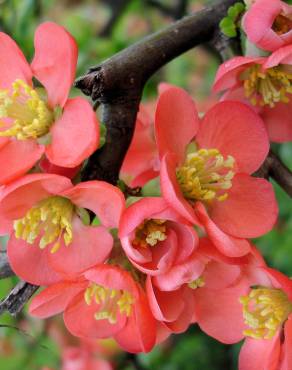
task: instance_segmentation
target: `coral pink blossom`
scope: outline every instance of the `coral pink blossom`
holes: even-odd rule
[[[289,5],[279,0],[257,0],[246,13],[243,18],[243,27],[247,35],[248,40],[255,44],[258,47],[264,50],[271,51],[275,51],[281,47],[292,43],[292,6]]]
[[[172,210],[163,198],[150,198],[152,197],[139,200],[126,209],[122,216],[119,228],[119,235],[123,249],[134,266],[143,272],[149,275],[159,275],[170,271],[176,265],[180,265],[186,263],[197,246],[198,242],[197,234],[191,226],[187,226],[180,222],[185,220],[173,210]]]
[[[114,228],[118,226],[120,216],[124,207],[124,198],[122,193],[115,187],[107,183],[99,181],[82,182],[74,187],[68,178],[51,174],[33,174],[27,175],[7,186],[1,195],[0,214],[11,231],[11,223],[14,229],[10,236],[8,243],[8,257],[12,268],[18,276],[31,283],[41,285],[47,285],[61,279],[63,275],[73,276],[88,268],[104,261],[109,255],[113,245],[113,239],[107,228]],[[88,210],[96,214],[100,221],[102,226],[94,226],[90,224],[90,216]]]
[[[291,71],[292,57],[292,46],[288,45],[277,50],[267,58],[240,57],[236,57],[222,64],[218,69],[213,88],[214,92],[227,91],[223,98],[225,100],[238,100],[246,103],[250,105],[259,113],[265,124],[271,141],[278,142],[286,142],[292,140],[292,123],[290,114],[292,105],[292,91],[291,87],[292,77]]]
[[[287,370],[292,368],[291,348],[292,340],[292,281],[287,277],[278,271],[268,268],[263,268],[263,272],[267,275],[269,282],[251,290],[248,296],[241,298],[244,307],[244,311],[247,311],[246,322],[248,329],[244,332],[247,337],[242,347],[239,358],[239,370],[274,370],[276,369]],[[257,325],[250,325],[253,318],[256,320]]]
[[[149,352],[153,347],[156,340],[156,322],[150,310],[145,294],[140,285],[136,283],[128,272],[112,265],[100,265],[85,272],[84,277],[76,281],[66,281],[54,284],[44,290],[34,298],[30,307],[30,313],[41,318],[48,317],[64,311],[64,322],[69,331],[74,335],[80,337],[102,338],[113,337],[124,350],[131,352]]]
[[[6,34],[0,32],[0,93],[0,116],[1,120],[0,141],[0,159],[1,165],[0,184],[5,184],[22,175],[34,166],[44,153],[52,164],[63,167],[76,167],[84,160],[97,148],[99,140],[99,125],[95,114],[88,101],[80,97],[68,99],[70,88],[74,80],[77,60],[77,49],[75,41],[62,27],[50,22],[45,22],[38,27],[35,34],[35,56],[30,66],[27,62],[21,51],[13,40]],[[36,78],[45,87],[46,97],[32,86],[32,77]]]
[[[158,176],[159,174],[159,162],[156,144],[155,142],[154,135],[153,119],[148,111],[153,108],[147,109],[147,105],[141,105],[137,117],[134,135],[121,169],[121,178],[132,187],[143,186],[150,180]]]
[[[272,228],[277,216],[277,205],[272,186],[268,181],[249,176],[263,163],[269,149],[268,138],[262,121],[258,115],[246,105],[238,102],[222,102],[215,105],[200,121],[193,101],[183,89],[173,87],[165,91],[160,95],[157,106],[155,122],[156,136],[161,162],[161,189],[163,196],[167,203],[191,223],[204,227],[209,236],[222,253],[231,257],[242,256],[250,251],[249,243],[244,238],[250,238],[262,235]]]
[[[43,157],[41,161],[39,162],[39,166],[42,172],[53,174],[55,174],[68,177],[68,178],[73,179],[78,173],[81,168],[81,166],[80,165],[76,167],[72,168],[58,166],[51,163],[47,158],[48,157]]]
[[[63,350],[62,361],[62,370],[111,370],[113,369],[111,365],[108,361],[94,357],[92,353],[84,348],[80,347],[68,347]]]

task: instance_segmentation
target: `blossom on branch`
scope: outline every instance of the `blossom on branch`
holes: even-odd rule
[[[45,154],[52,164],[63,167],[76,167],[97,149],[99,141],[99,125],[95,113],[87,100],[80,97],[69,99],[68,97],[71,86],[74,80],[77,60],[77,47],[73,38],[62,27],[50,22],[45,22],[38,27],[35,34],[35,56],[30,66],[27,62],[21,51],[13,40],[6,34],[0,33],[0,159],[1,164],[0,185],[11,181],[24,174],[33,167],[40,158]],[[44,86],[45,90],[33,86],[32,80],[33,76]]]

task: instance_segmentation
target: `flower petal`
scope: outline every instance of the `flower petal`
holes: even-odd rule
[[[264,50],[273,51],[283,46],[284,42],[280,35],[273,31],[272,26],[275,20],[276,16],[282,12],[282,2],[279,0],[257,0],[245,14],[242,21],[244,30],[247,34],[249,41],[253,43],[259,47]]]
[[[163,158],[161,164],[160,182],[161,186],[161,190],[164,198],[172,208],[188,221],[194,224],[200,225],[198,220],[191,205],[185,199],[180,189],[179,185],[177,181],[176,176],[177,157],[173,154],[167,153]]]
[[[277,369],[280,361],[280,343],[279,332],[270,340],[258,339],[246,338],[246,339],[241,349],[239,357],[239,370],[256,370]]]
[[[213,92],[218,92],[234,87],[237,83],[239,74],[252,65],[256,63],[262,64],[267,59],[263,58],[257,58],[251,57],[237,56],[221,64],[217,71],[213,88]]]
[[[32,77],[32,73],[30,67],[25,58],[22,52],[17,45],[14,40],[10,38],[6,33],[0,32],[0,89],[6,89],[11,88],[11,84],[17,79],[20,79],[27,83],[31,86]]]
[[[239,301],[239,297],[246,295],[249,289],[249,285],[246,281],[242,280],[235,286],[230,288],[219,290],[215,290],[204,288],[197,289],[194,293],[195,301],[195,309],[199,326],[204,332],[223,343],[232,344],[240,341],[243,337],[243,330],[246,328],[243,320],[242,307]]]
[[[194,137],[198,129],[199,123],[198,114],[194,103],[190,96],[183,89],[176,87],[169,87],[160,94],[157,105],[155,119],[155,132],[159,154],[161,158],[166,152],[172,152],[177,154],[179,161],[183,160],[186,148],[186,147]]]
[[[57,314],[65,310],[68,304],[78,293],[86,288],[87,282],[73,282],[62,282],[51,285],[47,288],[42,291],[34,297],[29,308],[29,313],[34,316],[41,318],[46,318]]]
[[[269,136],[271,141],[280,143],[292,141],[292,125],[291,118],[292,100],[292,96],[290,93],[289,98],[290,99],[289,103],[283,103],[279,102],[272,108],[267,106],[263,107],[260,113],[268,131]]]
[[[93,153],[97,149],[99,141],[99,124],[97,120],[96,115],[91,106],[86,100],[80,97],[73,98],[75,99],[70,99],[66,102],[62,116],[55,122],[50,131],[52,138],[51,144],[46,149],[46,154],[48,158],[53,164],[64,167],[76,167]]]
[[[216,224],[225,232],[235,237],[244,238],[251,238],[260,236],[271,230],[276,221],[278,213],[278,208],[274,193],[273,186],[267,180],[253,177],[243,174],[237,174],[232,181],[232,186],[228,193],[228,197],[225,201],[219,202],[215,201],[210,210],[211,217]]]
[[[63,107],[68,97],[69,92],[74,80],[77,61],[77,54],[78,52],[76,43],[72,36],[62,27],[52,22],[44,22],[36,29],[34,42],[35,46],[35,55],[31,65],[32,70],[35,76],[45,87],[48,93],[48,100],[51,107],[55,107],[58,105]]]
[[[114,337],[114,338],[122,348],[129,352],[135,353],[142,352],[149,352],[153,347],[156,341],[156,322],[150,310],[146,296],[142,289],[139,289],[139,297],[137,301],[134,306],[134,312],[130,315],[124,328],[118,333]]]
[[[121,215],[125,207],[125,199],[123,193],[116,187],[108,183],[101,181],[90,181],[86,182],[81,182],[73,188],[63,192],[62,195],[70,199],[77,206],[91,210],[97,215],[101,222],[105,227],[116,228],[118,227]]]
[[[8,257],[12,270],[22,279],[32,284],[39,285],[46,285],[53,284],[61,280],[62,280],[62,276],[53,270],[53,269],[49,263],[47,253],[49,251],[40,249],[37,245],[31,245],[20,239],[16,239],[13,233],[10,237],[7,247],[7,251]]]
[[[8,140],[5,145],[0,147],[0,161],[1,165],[0,178],[0,185],[5,184],[16,179],[25,173],[32,168],[41,157],[44,152],[44,148],[42,145],[38,145],[36,141],[32,140],[26,140],[22,141],[14,140]]]
[[[107,319],[96,320],[94,316],[99,310],[100,306],[93,301],[89,306],[85,301],[83,292],[77,295],[71,301],[65,310],[64,315],[64,321],[65,325],[69,331],[74,335],[78,337],[89,338],[107,338],[112,336],[123,328],[126,322],[126,315],[121,315],[117,311],[117,322],[113,324],[109,323]]]
[[[243,103],[232,101],[225,101],[217,104],[210,110],[206,114],[199,129],[196,140],[201,148],[206,148],[210,149],[215,148],[219,150],[222,155],[226,156],[230,155],[234,157],[236,161],[236,167],[239,172],[253,173],[258,169],[265,159],[269,150],[269,141],[263,121],[253,110]]]
[[[7,218],[14,220],[22,218],[29,209],[41,200],[51,195],[57,194],[66,189],[72,187],[71,181],[65,177],[52,174],[29,174],[11,183],[5,187],[0,195],[1,196],[0,209],[0,214]]]
[[[247,240],[234,237],[223,232],[210,218],[201,202],[197,202],[195,205],[195,211],[198,218],[204,227],[210,239],[220,252],[229,257],[240,257],[245,255],[250,252],[251,247]]]
[[[275,52],[270,55],[264,65],[264,68],[271,68],[279,65],[280,64],[285,64],[289,65],[292,64],[292,44],[285,46],[276,50]]]
[[[59,272],[68,275],[82,272],[83,271],[100,263],[103,263],[110,254],[113,244],[113,238],[104,226],[85,226],[79,218],[75,216],[72,223],[73,229],[73,239],[71,244],[67,246],[63,243],[60,249],[55,253],[49,253],[49,257],[48,257],[52,267]]]

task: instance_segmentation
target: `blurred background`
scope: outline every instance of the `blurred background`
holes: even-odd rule
[[[151,353],[134,356],[122,352],[112,340],[100,341],[82,342],[70,336],[64,328],[60,317],[44,321],[31,319],[25,311],[16,318],[5,314],[0,317],[0,369],[11,370],[107,370],[112,368],[122,370],[208,370],[237,369],[237,355],[241,344],[230,346],[221,344],[201,333],[197,326],[193,326],[184,334],[173,336],[164,344],[154,349]],[[15,39],[27,58],[31,60],[33,53],[33,37],[35,28],[43,21],[50,20],[63,25],[76,39],[79,49],[77,77],[85,73],[88,68],[97,64],[150,33],[163,27],[186,14],[200,9],[208,1],[189,0],[38,0],[0,0],[0,30],[8,34]],[[200,47],[181,56],[160,70],[148,83],[144,92],[143,101],[151,104],[157,93],[157,84],[163,80],[187,89],[195,99],[202,113],[215,101],[215,97],[211,95],[210,90],[220,60],[205,47]],[[263,237],[255,240],[270,265],[292,277],[292,206],[290,198],[275,184],[280,211],[279,221],[274,230]],[[273,145],[273,148],[292,170],[292,144]],[[17,277],[0,281],[0,298],[4,297],[17,282]],[[2,238],[2,249],[5,249],[5,238]],[[76,89],[72,94],[81,94]],[[76,367],[83,363],[85,367]]]

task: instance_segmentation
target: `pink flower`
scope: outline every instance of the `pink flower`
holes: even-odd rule
[[[228,90],[224,96],[224,100],[239,100],[252,105],[262,118],[266,126],[271,141],[278,142],[286,142],[292,140],[292,123],[291,119],[292,95],[292,88],[291,84],[292,78],[291,70],[292,58],[292,46],[289,45],[277,50],[267,58],[240,57],[236,57],[222,64],[219,68],[214,83],[213,90],[216,92]]]
[[[106,338],[112,336],[124,350],[131,352],[149,352],[153,347],[156,340],[156,322],[151,312],[144,292],[139,284],[135,282],[129,273],[116,266],[110,265],[100,265],[85,272],[84,277],[76,281],[65,281],[54,284],[44,290],[34,298],[30,307],[30,313],[41,318],[48,317],[64,311],[64,322],[69,331],[74,335],[79,337]]]
[[[1,120],[0,143],[0,161],[1,165],[0,184],[5,184],[24,174],[45,154],[51,163],[63,167],[76,167],[84,160],[97,148],[99,140],[99,128],[96,116],[87,100],[80,97],[68,99],[70,88],[74,80],[77,58],[77,48],[74,40],[62,27],[47,21],[38,27],[35,34],[35,56],[30,66],[27,62],[21,51],[13,40],[6,34],[0,32],[0,116]],[[32,86],[32,82],[33,75],[45,87],[45,94]]]
[[[279,0],[257,0],[246,13],[243,19],[243,27],[247,35],[247,38],[259,48],[269,51],[274,51],[283,46],[291,44],[292,40],[292,6],[289,5]]]
[[[108,361],[98,358],[94,358],[93,354],[85,348],[79,347],[68,347],[63,350],[62,370],[111,370],[113,369],[111,365]]]
[[[222,102],[215,105],[200,122],[193,101],[183,89],[173,87],[165,91],[160,95],[157,106],[155,124],[157,143],[161,160],[161,191],[167,203],[191,223],[204,227],[210,238],[223,254],[233,257],[241,256],[250,252],[250,244],[242,238],[250,238],[262,235],[272,228],[277,216],[277,205],[271,184],[267,180],[251,177],[250,174],[256,171],[263,162],[268,152],[269,143],[262,121],[256,113],[247,106],[238,102]]]
[[[291,348],[292,342],[292,281],[287,277],[278,271],[268,268],[263,268],[263,270],[269,280],[266,284],[251,289],[248,295],[241,298],[245,321],[247,328],[244,332],[246,339],[241,349],[239,360],[239,370],[276,370],[274,369],[288,370],[292,368]]]
[[[129,259],[135,267],[146,274],[155,276],[168,272],[173,268],[178,265],[184,264],[190,257],[197,246],[198,242],[198,236],[192,227],[183,224],[185,221],[181,216],[171,209],[164,199],[159,197],[155,198],[144,198],[136,202],[125,210],[122,216],[119,228],[119,235],[122,246]]]
[[[137,117],[134,135],[121,169],[121,177],[130,187],[143,186],[150,180],[158,176],[159,174],[159,162],[156,144],[154,137],[153,119],[148,111],[152,109],[152,107],[147,109],[147,105],[141,105]]]
[[[78,166],[73,168],[63,167],[52,164],[47,158],[48,157],[43,157],[41,161],[39,162],[39,166],[42,172],[53,174],[55,174],[68,177],[68,178],[73,179],[78,173],[81,168],[81,165]]]
[[[26,281],[39,285],[47,285],[61,280],[63,276],[74,276],[90,267],[103,262],[110,254],[113,244],[113,238],[106,228],[117,228],[124,205],[124,196],[116,187],[101,181],[82,182],[74,187],[68,178],[51,174],[32,174],[25,176],[9,185],[7,185],[1,195],[0,208],[0,218],[4,220],[9,232],[13,227],[8,243],[7,252],[10,263],[16,274]],[[90,216],[87,209],[98,216],[102,226],[94,226],[90,224]]]

